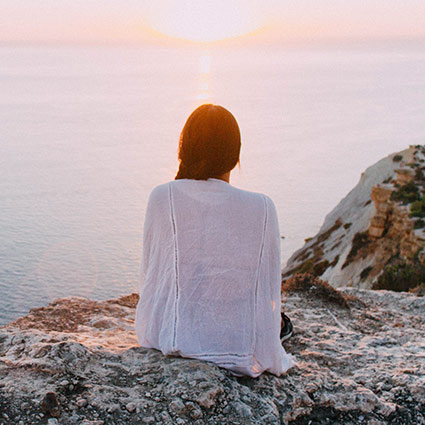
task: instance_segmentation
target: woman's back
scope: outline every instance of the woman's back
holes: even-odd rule
[[[159,349],[165,354],[174,354],[211,361],[238,373],[257,376],[265,369],[279,375],[293,363],[280,344],[280,239],[276,213],[273,203],[267,196],[238,189],[219,179],[211,178],[207,180],[181,179],[159,186],[153,190],[147,208],[144,233],[143,269],[136,323],[140,345]]]

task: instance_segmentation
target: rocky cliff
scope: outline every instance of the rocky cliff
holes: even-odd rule
[[[406,268],[406,264],[421,264],[425,256],[423,249],[425,242],[424,222],[425,212],[424,188],[425,150],[424,146],[412,146],[404,151],[388,156],[367,169],[362,175],[358,184],[327,216],[318,234],[306,241],[305,245],[291,256],[284,270],[284,278],[299,272],[310,272],[328,281],[336,287],[347,286],[370,288],[390,266]]]
[[[295,326],[295,335],[285,343],[286,350],[294,354],[298,364],[282,377],[265,374],[256,379],[234,377],[227,371],[207,362],[164,356],[158,351],[137,347],[133,322],[137,295],[101,302],[78,298],[61,299],[46,307],[32,310],[28,315],[0,329],[0,424],[98,425],[121,424],[336,424],[425,424],[425,299],[411,294],[399,294],[387,291],[373,291],[347,288],[329,295],[318,280],[305,275],[302,286],[293,285],[283,299],[286,312],[291,316]]]

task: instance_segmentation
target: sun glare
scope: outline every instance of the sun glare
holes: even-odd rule
[[[260,8],[255,6],[256,2],[251,1],[233,0],[190,0],[168,1],[164,0],[155,4],[151,18],[151,25],[154,30],[171,37],[190,40],[197,42],[210,42],[240,36],[254,31],[262,26]]]
[[[199,87],[197,96],[197,100],[205,102],[211,101],[210,79],[211,61],[211,57],[208,53],[204,53],[206,54],[201,55],[199,61],[199,72],[200,70],[199,79]]]

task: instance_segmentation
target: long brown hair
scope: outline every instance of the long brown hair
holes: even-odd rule
[[[205,104],[199,107],[190,115],[185,124],[180,136],[178,158],[180,162],[178,172],[175,179],[187,179],[206,180],[209,178],[216,178],[226,173],[234,168],[239,161],[239,157],[241,144],[241,139],[239,127],[235,118],[228,110],[219,105]]]

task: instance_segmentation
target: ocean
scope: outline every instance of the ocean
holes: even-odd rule
[[[106,299],[138,290],[143,221],[148,195],[153,187],[173,179],[177,169],[177,147],[179,134],[187,117],[196,106],[207,102],[222,104],[236,116],[242,131],[241,166],[232,172],[231,184],[244,189],[268,194],[276,203],[282,238],[282,266],[294,251],[303,245],[304,239],[317,233],[326,215],[355,185],[364,169],[383,157],[412,145],[425,143],[425,45],[418,43],[340,45],[189,48],[146,46],[1,45],[0,50],[0,325],[25,314],[31,308],[45,305],[53,299],[70,295]]]

